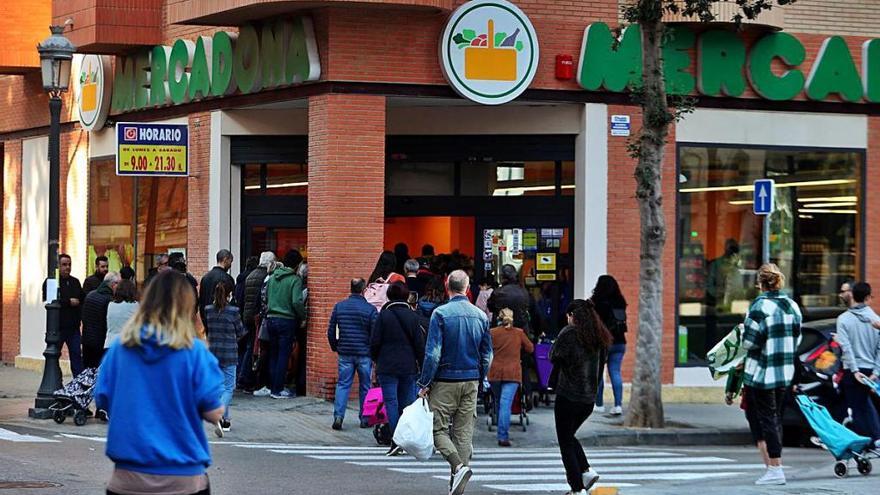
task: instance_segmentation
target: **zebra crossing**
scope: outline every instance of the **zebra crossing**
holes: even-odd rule
[[[730,458],[672,451],[635,448],[617,448],[613,449],[589,449],[587,453],[590,463],[601,474],[601,481],[595,486],[613,488],[638,487],[650,482],[693,482],[714,480],[754,474],[766,468],[763,464],[742,464]],[[471,489],[477,485],[496,492],[523,493],[561,492],[569,490],[558,450],[554,448],[525,448],[521,449],[477,448],[470,464],[474,471],[471,481]],[[337,462],[372,469],[382,469],[397,473],[449,480],[449,465],[437,454],[427,462],[420,462],[409,456],[385,457],[385,447],[356,447],[283,444],[237,444],[229,442],[237,448],[259,449],[278,455],[301,456],[317,460]]]

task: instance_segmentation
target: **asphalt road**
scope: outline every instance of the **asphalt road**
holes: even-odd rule
[[[213,494],[275,493],[280,494],[445,494],[447,489],[448,469],[439,457],[423,463],[409,457],[385,458],[381,450],[369,445],[336,446],[223,442],[212,440],[214,462],[209,471]],[[833,460],[827,452],[817,449],[787,449],[784,458],[789,483],[781,487],[755,487],[752,483],[763,471],[754,449],[741,447],[710,448],[669,446],[644,448],[632,447],[589,449],[588,456],[601,477],[600,486],[608,493],[635,495],[680,494],[694,489],[707,490],[719,495],[761,494],[864,495],[880,493],[880,460],[876,461],[877,472],[864,478],[853,470],[847,478],[839,481],[832,473]],[[113,465],[103,454],[103,438],[58,434],[49,430],[0,425],[0,494],[101,494]],[[527,494],[564,493],[567,489],[557,451],[553,448],[503,449],[478,449],[473,462],[474,476],[466,493]],[[55,486],[36,488],[42,482]]]

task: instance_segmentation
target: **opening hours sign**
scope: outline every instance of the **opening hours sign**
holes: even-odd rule
[[[188,149],[189,139],[188,126],[184,124],[122,123],[118,123],[116,127],[117,151],[116,169],[117,175],[140,176],[187,176],[189,171],[188,164]]]

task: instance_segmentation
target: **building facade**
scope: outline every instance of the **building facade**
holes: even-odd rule
[[[182,251],[196,277],[210,269],[215,251],[231,248],[239,271],[245,258],[270,248],[282,257],[288,249],[301,249],[309,265],[308,392],[322,397],[333,393],[337,363],[325,340],[330,308],[347,293],[349,277],[369,275],[380,253],[403,241],[416,256],[424,243],[473,258],[474,278],[496,275],[501,264],[514,263],[536,301],[535,324],[548,334],[558,331],[567,301],[589,296],[599,274],[616,276],[628,301],[629,350],[622,369],[627,380],[633,367],[638,323],[639,214],[628,144],[641,125],[640,109],[623,90],[641,74],[637,27],[630,27],[612,44],[622,0],[584,2],[455,0],[259,1],[146,0],[134,3],[85,1],[7,3],[45,5],[53,23],[73,22],[67,35],[79,49],[62,117],[61,250],[73,256],[74,275],[84,279],[96,256],[107,255],[112,268],[131,265],[143,281],[157,254]],[[880,8],[865,0],[801,1],[735,31],[727,21],[702,25],[669,18],[676,31],[666,50],[669,92],[697,95],[697,109],[673,126],[666,149],[663,177],[664,211],[669,232],[664,254],[663,382],[673,389],[713,385],[704,366],[706,352],[740,320],[755,293],[753,276],[764,254],[764,221],[753,214],[753,180],[767,177],[776,182],[768,252],[789,277],[789,289],[813,319],[837,315],[837,286],[848,278],[873,280],[880,272],[880,235],[871,229],[880,160],[880,43],[871,30],[880,20]],[[32,367],[42,358],[45,318],[39,292],[46,268],[48,111],[35,60],[7,62],[0,55],[0,145],[3,151],[2,324],[0,358]],[[185,176],[167,176],[153,167],[139,175],[124,174],[117,139],[120,123],[186,124],[189,135]],[[37,30],[30,45],[47,35]]]

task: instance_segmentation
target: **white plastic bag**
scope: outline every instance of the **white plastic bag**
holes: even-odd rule
[[[425,398],[420,398],[404,409],[392,439],[396,444],[420,461],[428,461],[432,456],[434,451],[433,432],[433,415]]]

